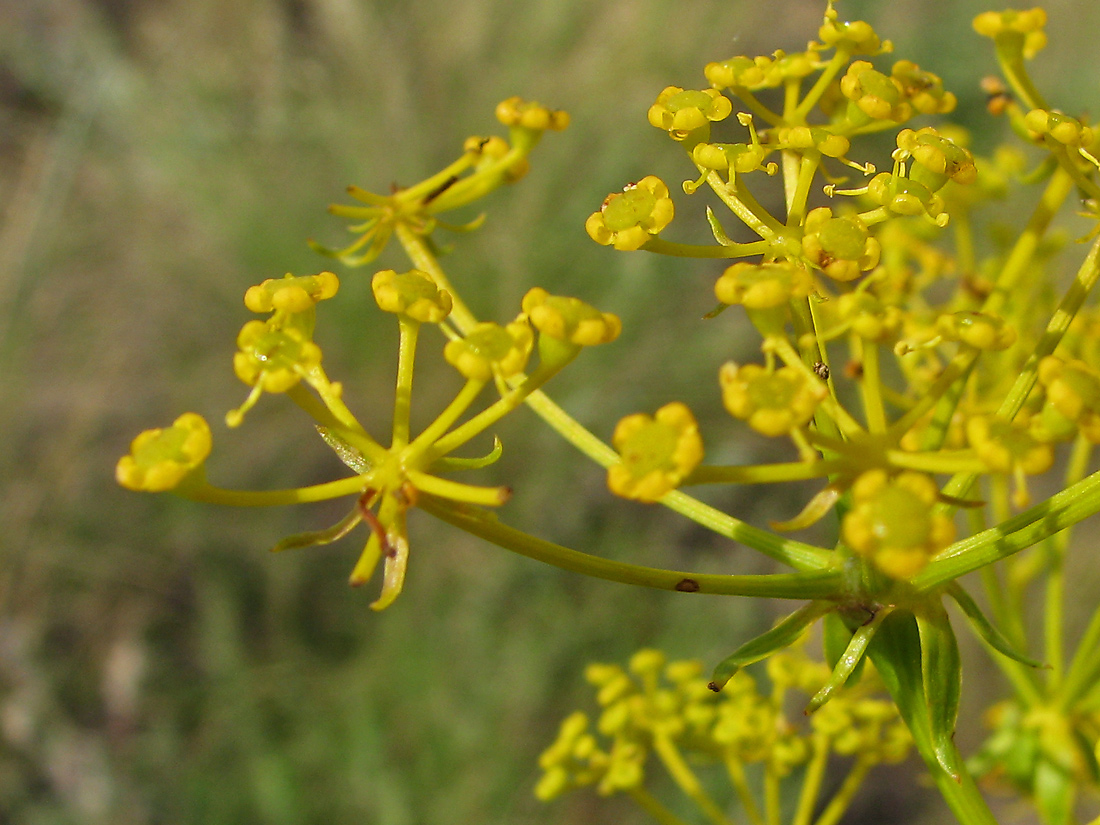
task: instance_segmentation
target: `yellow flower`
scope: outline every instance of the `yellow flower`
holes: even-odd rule
[[[902,159],[911,158],[913,163],[909,172],[910,179],[925,186],[933,192],[940,190],[948,180],[965,185],[975,181],[978,173],[975,160],[969,150],[940,134],[932,126],[917,130],[904,129],[897,134],[896,142]]]
[[[957,102],[956,95],[944,90],[942,79],[933,73],[923,70],[916,64],[908,60],[899,60],[894,65],[890,74],[901,86],[904,94],[916,111],[922,114],[942,114],[951,112],[955,109]]]
[[[1048,135],[1060,144],[1074,148],[1087,147],[1094,143],[1094,133],[1093,129],[1082,124],[1079,120],[1054,110],[1035,109],[1028,112],[1024,119],[1028,128],[1038,136]]]
[[[290,313],[306,312],[320,301],[333,297],[339,289],[339,280],[333,272],[324,271],[314,276],[295,277],[288,273],[283,279],[267,279],[258,285],[251,286],[245,293],[244,302],[247,308],[253,312],[259,313],[280,311]]]
[[[592,214],[586,221],[585,228],[591,238],[602,245],[613,245],[616,249],[629,251],[641,248],[650,238],[658,235],[671,221],[674,215],[674,208],[667,186],[656,176],[646,176],[636,183],[628,185],[621,193],[613,193],[605,199],[599,211]]]
[[[143,431],[132,441],[130,453],[119,460],[116,466],[116,479],[121,486],[134,491],[161,492],[173,489],[187,476],[202,466],[212,448],[211,432],[205,420],[197,413],[185,413],[176,419],[170,427]]]
[[[720,302],[730,305],[739,304],[751,309],[765,309],[786,304],[790,299],[807,297],[813,289],[813,279],[807,268],[788,262],[769,262],[757,264],[739,261],[726,269],[715,284],[715,294]]]
[[[297,384],[304,374],[319,364],[321,360],[321,349],[295,327],[280,329],[262,321],[254,320],[245,324],[238,335],[237,342],[239,350],[234,356],[234,372],[242,382],[267,392],[276,393],[284,392]]]
[[[907,120],[911,116],[912,107],[906,98],[902,84],[896,79],[875,70],[869,62],[860,60],[850,64],[840,83],[841,92],[851,103],[849,118],[858,125],[860,121],[877,120],[886,120],[900,122]],[[863,116],[853,117],[852,107]]]
[[[679,485],[683,479],[693,471],[703,458],[703,447],[696,421],[687,405],[677,402],[672,402],[659,409],[653,417],[640,413],[623,418],[616,427],[612,441],[622,458],[621,463],[613,465],[608,470],[608,485],[612,492],[622,497],[647,502],[654,502]]]
[[[407,272],[399,274],[393,270],[381,270],[372,277],[372,290],[378,306],[386,312],[402,313],[422,323],[439,323],[451,312],[452,298],[446,290],[439,289],[429,274],[418,269],[413,269]]]
[[[516,95],[499,103],[496,108],[497,119],[504,125],[539,132],[548,130],[559,131],[565,129],[569,124],[569,117],[566,112],[559,110],[552,110],[536,102],[524,100]]]
[[[1043,29],[1047,21],[1046,12],[1041,8],[1037,7],[1029,10],[1009,10],[1001,12],[990,11],[979,14],[973,19],[973,28],[978,34],[995,39],[998,43],[1013,46],[1026,58],[1031,58],[1046,45],[1047,39]]]
[[[494,369],[504,378],[520,373],[525,368],[533,346],[534,336],[530,327],[525,321],[519,320],[504,326],[491,322],[478,323],[464,338],[449,341],[444,349],[444,358],[465,377],[471,380],[487,381],[492,378]]]
[[[849,281],[859,277],[861,272],[870,270],[877,266],[881,251],[879,243],[869,232],[858,216],[834,217],[831,208],[819,207],[811,211],[806,217],[802,247],[809,260],[828,276],[839,281]]]
[[[932,477],[908,470],[890,478],[884,470],[876,469],[862,473],[851,487],[853,507],[845,516],[842,525],[843,540],[858,554],[869,559],[880,570],[893,578],[910,579],[925,567],[932,556],[944,549],[954,540],[955,530],[953,523],[948,517],[933,511],[938,492]]]
[[[708,126],[712,122],[722,121],[732,113],[732,103],[716,89],[694,90],[687,90],[674,86],[668,86],[658,96],[656,101],[647,112],[650,124],[669,133],[674,140],[680,141],[686,139],[691,133]]]
[[[993,473],[1021,473],[1031,475],[1043,473],[1053,465],[1054,453],[1050,444],[1041,442],[1035,437],[1027,419],[1021,415],[1017,420],[1011,421],[994,416],[973,416],[967,423],[967,438],[979,458]]]
[[[740,366],[728,361],[720,370],[719,376],[724,406],[734,416],[745,421],[755,430],[767,436],[785,435],[809,422],[818,404],[828,394],[825,385],[793,367],[785,366],[771,373],[761,365],[751,364]]]
[[[621,331],[621,320],[613,314],[601,312],[577,298],[551,295],[544,289],[535,286],[522,299],[522,310],[541,334],[577,346],[591,346],[616,340]]]
[[[958,341],[981,350],[1003,350],[1015,343],[1017,336],[1015,329],[1002,318],[990,314],[970,311],[961,311],[940,316],[937,320],[936,328],[947,340]]]

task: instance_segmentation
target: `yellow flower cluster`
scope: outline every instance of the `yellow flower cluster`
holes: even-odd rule
[[[913,744],[893,702],[873,697],[878,683],[869,667],[860,682],[842,691],[811,717],[808,726],[801,714],[795,719],[787,717],[788,690],[811,696],[829,679],[829,667],[810,660],[798,646],[769,658],[767,671],[772,685],[771,694],[761,693],[754,679],[744,671],[737,673],[719,694],[709,689],[699,661],[667,661],[660,651],[645,648],[634,655],[626,668],[610,664],[591,664],[586,672],[601,710],[594,724],[582,710],[572,713],[562,722],[557,738],[539,757],[543,775],[534,789],[537,798],[548,801],[576,788],[593,787],[603,796],[626,792],[640,798],[651,758],[659,761],[678,786],[705,810],[711,802],[700,790],[692,765],[723,764],[737,785],[743,805],[755,805],[743,771],[745,765],[762,764],[772,780],[782,779],[816,755],[819,759],[831,752],[856,758],[862,772],[872,765],[894,763],[903,760]]]

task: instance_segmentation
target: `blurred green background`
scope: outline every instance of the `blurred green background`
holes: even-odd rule
[[[0,823],[375,823],[386,824],[643,822],[631,807],[583,794],[546,806],[532,800],[537,758],[567,711],[590,702],[581,669],[591,659],[621,661],[643,644],[712,662],[770,623],[783,605],[669,595],[590,581],[513,556],[415,513],[409,582],[397,604],[381,616],[367,609],[377,584],[353,592],[345,582],[363,538],[273,558],[266,549],[286,534],[329,524],[344,505],[243,512],[124,492],[113,483],[113,464],[137,432],[193,409],[215,424],[211,479],[226,486],[281,487],[327,480],[341,470],[295,407],[267,397],[236,432],[217,422],[246,395],[229,366],[246,287],[265,278],[332,267],[344,278],[341,296],[322,310],[318,335],[331,375],[346,382],[348,402],[379,435],[388,428],[397,326],[369,300],[369,270],[350,272],[310,252],[304,239],[341,244],[345,227],[324,212],[350,182],[379,191],[422,178],[454,158],[466,135],[502,132],[492,115],[496,101],[517,93],[569,111],[574,123],[535,150],[531,175],[485,202],[490,219],[475,235],[455,236],[444,265],[481,317],[508,320],[535,283],[621,314],[626,330],[618,344],[587,353],[550,387],[565,408],[606,438],[618,417],[680,398],[696,409],[713,461],[750,461],[763,447],[740,427],[724,427],[714,374],[719,362],[751,351],[755,337],[730,314],[703,324],[716,265],[614,253],[587,240],[583,221],[608,192],[651,171],[674,183],[690,171],[670,141],[646,124],[645,110],[664,85],[702,86],[702,64],[734,55],[800,49],[816,32],[823,6],[818,0],[739,1],[584,0],[520,3],[499,0],[0,0],[0,699]],[[501,424],[505,458],[483,479],[516,487],[504,519],[533,533],[608,557],[698,571],[770,572],[769,562],[661,511],[612,500],[598,472],[523,410]],[[968,26],[983,1],[842,2],[842,15],[869,19],[903,56],[941,73],[960,99],[963,122],[988,125],[977,80],[994,69],[991,50]],[[1054,100],[1073,110],[1097,109],[1096,78],[1074,68],[1100,25],[1100,4],[1050,1],[1052,48],[1039,59],[1035,75]],[[913,764],[869,786],[850,821],[943,821],[945,811],[916,780]],[[805,489],[706,491],[707,499],[758,524],[798,511]],[[414,412],[425,422],[457,386],[433,333],[424,335]],[[378,264],[407,268],[394,248]]]

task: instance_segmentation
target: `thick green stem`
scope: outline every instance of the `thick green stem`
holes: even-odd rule
[[[756,596],[798,600],[824,598],[842,598],[844,591],[844,577],[840,571],[827,571],[764,575],[721,575],[674,571],[629,564],[597,557],[549,542],[504,525],[494,515],[450,502],[425,496],[419,500],[418,506],[440,519],[508,550],[563,569],[589,576],[633,585],[680,592]]]

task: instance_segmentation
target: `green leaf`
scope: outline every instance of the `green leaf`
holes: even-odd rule
[[[963,770],[954,740],[961,689],[961,662],[956,641],[947,612],[939,600],[923,603],[916,615],[919,634],[922,680],[929,717],[932,742],[937,761],[957,781]]]
[[[892,608],[882,607],[866,622],[850,634],[849,641],[836,660],[833,671],[828,681],[812,698],[806,708],[807,714],[816,711],[830,699],[835,691],[848,682],[858,668],[862,666],[867,648],[881,624],[892,611]],[[827,620],[836,614],[830,614],[825,618]]]
[[[492,450],[484,456],[471,458],[443,457],[432,463],[430,470],[433,474],[444,470],[480,469],[496,462],[502,454],[503,450],[502,442],[494,435],[494,445]]]
[[[711,229],[713,236],[718,243],[724,246],[730,246],[734,244],[722,226],[717,217],[708,205],[706,208],[706,217]]]
[[[371,466],[370,462],[355,448],[334,431],[326,427],[316,426],[317,431],[325,442],[337,455],[344,464],[358,474],[362,474],[370,470]]]
[[[769,631],[744,644],[717,666],[714,671],[708,687],[715,692],[720,691],[730,679],[743,667],[761,660],[777,651],[788,647],[795,642],[807,627],[822,616],[836,608],[832,601],[816,600],[803,606],[785,618]]]
[[[325,529],[294,534],[283,539],[271,548],[271,552],[281,552],[287,550],[329,544],[343,537],[363,519],[359,507],[354,507],[351,511],[335,524]]]
[[[995,650],[1009,658],[1028,666],[1037,668],[1046,667],[1041,661],[1031,658],[1015,649],[1005,636],[985,617],[980,608],[970,595],[956,582],[952,582],[944,591],[953,598],[970,622],[973,629],[982,640]]]

